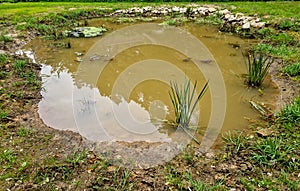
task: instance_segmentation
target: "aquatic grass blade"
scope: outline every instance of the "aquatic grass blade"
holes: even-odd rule
[[[186,80],[183,86],[179,86],[176,82],[170,82],[171,91],[169,93],[170,98],[174,109],[175,117],[175,121],[178,127],[183,128],[186,133],[195,140],[197,140],[188,132],[188,129],[192,115],[198,103],[205,93],[208,87],[208,82],[206,82],[206,83],[199,94],[195,98],[196,94],[197,83],[196,81],[192,87],[191,88],[191,84],[190,80]]]
[[[257,87],[261,86],[267,75],[269,69],[274,60],[263,54],[261,50],[260,52],[252,52],[252,53],[248,55],[248,60],[247,65],[248,75],[247,82],[248,86]]]
[[[200,100],[204,95],[208,87],[208,82],[206,82],[206,83],[202,89],[200,93],[195,101],[193,106],[191,110],[191,114],[193,113],[196,107],[196,106]],[[190,119],[192,115],[190,115],[189,116],[189,122],[190,120]],[[196,89],[196,86],[193,88]]]

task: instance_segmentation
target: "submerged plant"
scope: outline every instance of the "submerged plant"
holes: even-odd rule
[[[171,99],[175,114],[175,119],[176,125],[177,123],[179,127],[185,128],[189,127],[192,115],[198,103],[205,93],[208,87],[208,82],[205,84],[201,91],[197,96],[196,92],[197,82],[195,82],[194,86],[191,86],[191,83],[189,79],[187,82],[186,80],[183,86],[179,86],[176,82],[170,82],[171,90],[172,91],[168,93]]]
[[[248,72],[247,85],[253,87],[257,87],[261,86],[264,80],[271,65],[274,61],[274,60],[263,54],[262,51],[258,52],[256,52],[254,51],[253,53],[248,55],[248,59],[247,66]]]

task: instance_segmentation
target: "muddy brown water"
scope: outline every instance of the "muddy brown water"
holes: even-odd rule
[[[173,127],[168,126],[163,122],[173,120],[174,116],[169,94],[169,80],[175,80],[182,84],[185,79],[198,82],[198,93],[205,82],[205,77],[190,57],[177,50],[163,46],[153,44],[134,46],[123,51],[108,60],[106,66],[94,64],[89,70],[97,70],[101,67],[101,73],[94,75],[84,72],[85,68],[80,60],[84,60],[90,49],[102,38],[114,31],[135,24],[118,24],[104,20],[94,20],[91,25],[104,25],[109,31],[103,37],[89,38],[70,38],[71,49],[59,47],[58,41],[54,41],[36,38],[25,47],[34,51],[36,57],[43,65],[41,73],[43,81],[42,99],[39,104],[39,114],[45,124],[53,128],[61,130],[70,130],[79,133],[89,140],[97,142],[138,142],[143,141],[151,143],[177,141],[183,139],[182,133],[176,134]],[[220,70],[225,83],[226,91],[226,111],[224,121],[219,136],[231,130],[248,130],[249,119],[257,119],[260,115],[250,107],[249,100],[255,100],[261,102],[274,109],[276,98],[278,90],[268,78],[265,82],[263,92],[246,87],[243,82],[242,74],[246,73],[246,67],[242,53],[243,49],[247,49],[252,41],[219,32],[215,27],[189,23],[179,28],[192,34],[206,46],[212,55]],[[207,91],[192,119],[193,124],[198,127],[196,135],[200,141],[205,133],[211,116],[212,98],[210,91]],[[89,60],[108,59],[103,55],[97,53],[87,56]],[[207,65],[211,64],[209,60],[202,60],[203,64]],[[75,52],[82,53],[79,57]],[[63,44],[69,40],[62,40]]]

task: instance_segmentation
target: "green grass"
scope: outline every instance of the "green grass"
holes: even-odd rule
[[[33,131],[31,129],[23,127],[21,127],[18,132],[18,134],[17,132],[18,136],[23,137],[27,137],[29,135],[31,135],[29,134]]]
[[[230,153],[234,152],[237,153],[242,149],[245,147],[245,143],[247,142],[247,136],[246,138],[242,132],[236,133],[229,132],[222,136],[222,137],[226,144],[226,148],[227,148],[229,153]]]
[[[96,190],[117,190],[124,191],[134,190],[135,184],[134,182],[130,181],[131,175],[132,175],[130,170],[124,169],[120,167],[116,167],[110,175],[106,176],[98,176],[95,180],[92,185],[92,188]],[[110,181],[113,183],[109,185],[109,186],[104,183],[108,181]]]
[[[266,28],[264,28],[257,30],[257,32],[260,36],[261,35],[262,38],[268,38],[273,35],[274,35],[276,31],[272,28],[264,27]]]
[[[2,108],[2,105],[0,105],[0,121],[3,121],[7,119],[8,115],[8,114],[6,110]]]
[[[184,186],[184,181],[181,174],[177,171],[175,167],[171,166],[167,166],[165,170],[166,170],[166,174],[165,179],[167,185],[169,186],[170,190],[174,190],[179,189],[177,190],[182,190]]]
[[[190,182],[191,186],[190,191],[192,187],[192,190],[201,191],[217,191],[226,190],[223,187],[223,182],[221,181],[214,185],[210,185],[201,181],[197,180],[194,180],[191,175],[190,173],[185,173],[185,178]]]
[[[7,63],[8,59],[8,56],[3,54],[0,54],[0,66]]]
[[[268,39],[272,42],[270,43],[281,44],[287,44],[285,45],[289,44],[293,45],[296,44],[297,40],[292,36],[289,34],[285,32],[279,32],[281,33],[269,35],[267,38]]]
[[[24,60],[15,60],[13,67],[14,68],[16,72],[20,73],[23,72],[27,64],[28,63]]]
[[[160,24],[165,25],[174,26],[179,25],[179,21],[175,19],[171,19],[167,20]]]
[[[297,97],[292,103],[284,107],[277,115],[277,121],[281,123],[286,127],[292,127],[296,126],[300,127],[300,97]]]
[[[8,75],[8,72],[1,70],[0,71],[0,79],[6,79]]]
[[[14,152],[12,150],[8,149],[9,150],[5,150],[0,153],[0,162],[3,168],[6,169],[12,168],[14,164],[16,161],[16,156]]]
[[[262,84],[267,75],[268,71],[274,60],[265,55],[264,55],[263,51],[259,51],[259,52],[254,51],[253,53],[248,55],[247,69],[248,73],[247,82],[248,86],[253,87],[260,87]]]
[[[230,9],[232,5],[236,8],[232,11],[235,13],[240,12],[245,13],[249,15],[258,15],[259,17],[270,16],[270,19],[279,18],[285,18],[289,19],[292,18],[299,19],[300,17],[299,11],[300,9],[300,5],[299,3],[295,1],[291,2],[286,1],[282,2],[275,1],[271,2],[234,2],[218,3]]]
[[[295,76],[300,75],[300,63],[295,63],[291,64],[282,68],[282,72],[283,72],[288,75],[291,76]]]
[[[81,152],[73,153],[68,159],[67,157],[66,162],[70,163],[74,166],[78,165],[78,164],[82,163],[86,160],[87,156],[87,154],[85,150]]]
[[[282,19],[284,20],[280,20],[276,27],[281,30],[288,30],[295,31],[299,31],[300,22],[298,21],[293,20],[289,19]]]
[[[226,190],[223,184],[224,184],[223,180],[218,181],[211,183],[207,183],[200,180],[198,179],[202,177],[195,176],[191,173],[187,171],[185,172],[178,171],[175,167],[171,166],[167,166],[165,169],[165,179],[166,183],[168,186],[169,190],[183,190],[210,191],[217,191]]]
[[[279,181],[282,182],[283,185],[287,185],[286,186],[289,190],[293,190],[295,191],[299,190],[300,181],[298,180],[292,180],[289,178],[287,173],[283,170],[281,170],[281,174],[278,178]]]
[[[241,178],[241,182],[245,188],[245,189],[249,191],[253,191],[258,190],[258,188],[262,190],[285,190],[298,191],[299,189],[299,180],[292,180],[284,170],[280,170],[280,174],[272,174],[270,177],[266,172],[262,172],[258,173],[255,177],[245,177]]]
[[[252,158],[255,162],[263,167],[276,168],[274,167],[290,170],[297,170],[298,166],[297,161],[295,162],[293,158],[295,149],[292,145],[285,141],[280,138],[274,137],[269,137],[265,139],[259,139],[252,147],[253,151],[254,150],[252,154]]]
[[[266,54],[272,55],[272,56],[286,60],[298,60],[299,58],[299,48],[293,46],[289,46],[284,44],[276,45],[267,44],[263,43],[260,43],[255,46],[255,48],[256,50]]]
[[[129,183],[128,182],[129,178],[131,174],[130,171],[127,170],[123,170],[123,174],[121,171],[121,176],[119,176],[120,170],[122,168],[118,167],[120,168],[115,169],[113,175],[113,181],[116,186],[115,187],[116,190],[131,190],[134,185],[135,184]]]
[[[10,72],[5,69],[5,65],[7,64],[9,60],[9,56],[1,54],[0,55],[0,79],[6,79],[8,77],[9,73]]]
[[[11,42],[14,40],[10,37],[5,35],[0,35],[0,42]]]

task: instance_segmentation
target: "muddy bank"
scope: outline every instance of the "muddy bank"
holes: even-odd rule
[[[281,72],[281,68],[285,67],[284,61],[280,60],[276,60],[271,66],[269,71],[269,75],[270,73],[272,79],[277,86],[280,91],[280,95],[278,96],[277,105],[277,111],[278,111],[286,105],[290,103],[295,97],[299,96],[300,88],[300,83],[296,80],[292,80],[290,76],[285,75]]]

